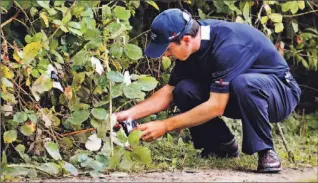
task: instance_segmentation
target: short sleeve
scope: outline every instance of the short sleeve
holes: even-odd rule
[[[239,75],[246,72],[253,64],[256,60],[257,54],[253,53],[252,49],[247,46],[238,44],[233,44],[235,45],[230,45],[222,49],[217,53],[215,55],[215,60],[218,70],[212,74],[213,80],[210,86],[210,91],[217,93],[228,93],[230,84],[232,80]]]

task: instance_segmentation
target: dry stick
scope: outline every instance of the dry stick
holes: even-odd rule
[[[1,29],[7,24],[11,22],[15,19],[17,19],[15,18],[19,15],[20,11],[20,9],[15,15],[3,23],[1,25]]]
[[[89,129],[84,129],[72,132],[63,134],[61,134],[62,137],[66,137],[74,135],[81,133],[92,131],[97,130],[94,128],[87,128]]]
[[[293,154],[291,150],[290,152],[289,146],[288,148],[287,142],[284,136],[281,126],[277,123],[277,126],[279,130],[280,135],[283,141],[283,143],[287,152],[288,152],[289,161],[293,163],[295,163],[294,159],[294,155]]]
[[[112,100],[111,91],[112,93],[111,81],[109,81],[109,92],[110,96],[109,101],[109,114],[111,126],[110,131],[110,139],[111,151],[111,155],[112,157],[114,153],[113,150],[113,142],[112,135],[113,131],[112,126]],[[107,43],[108,42],[104,41],[105,53],[104,52],[105,56],[105,60],[107,72],[110,72],[111,70],[109,66],[108,54],[107,47]]]

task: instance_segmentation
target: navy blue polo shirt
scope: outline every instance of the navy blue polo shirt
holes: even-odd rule
[[[254,73],[275,74],[289,71],[287,63],[270,40],[263,33],[251,26],[246,24],[209,19],[199,21],[201,26],[210,26],[210,40],[201,40],[201,45],[198,51],[190,55],[188,59],[184,61],[176,60],[176,64],[171,73],[168,84],[174,86],[183,79],[192,79],[196,82],[208,84],[211,92],[222,93],[228,93],[230,81],[242,73]]]

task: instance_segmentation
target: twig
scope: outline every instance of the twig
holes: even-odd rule
[[[318,89],[308,86],[299,84],[300,87],[302,87],[310,89],[315,91],[318,92]]]
[[[69,133],[61,134],[62,137],[66,137],[74,135],[81,133],[88,132],[96,130],[95,128],[87,128],[89,129],[84,129],[72,132]]]
[[[11,22],[15,19],[17,19],[15,18],[19,15],[20,11],[20,9],[15,15],[3,23],[1,25],[1,29],[6,25]]]
[[[314,11],[310,11],[298,14],[292,15],[283,15],[283,17],[292,17],[301,16],[306,14],[318,12],[318,10],[312,10]]]
[[[130,42],[143,35],[144,34],[148,33],[150,30],[146,30],[148,31],[145,31],[133,38],[128,41]]]
[[[112,98],[111,94],[112,90],[111,84],[112,84],[110,80],[109,83],[109,109],[110,125],[112,126],[112,118],[111,120],[112,112]],[[104,55],[105,53],[105,57],[104,61],[105,60],[107,72],[110,72],[111,70],[109,64],[108,54],[107,47],[107,43],[108,42],[104,41],[104,46],[105,50]],[[113,140],[111,134],[110,136],[111,152],[111,156],[115,155],[114,154],[113,147]],[[113,132],[113,130],[111,126],[110,130],[110,134],[114,133]]]
[[[293,154],[291,150],[290,152],[289,146],[288,148],[287,142],[285,138],[282,130],[280,125],[277,123],[277,126],[279,130],[280,135],[283,141],[283,143],[288,154],[289,160],[290,162],[295,163],[294,159],[294,155]]]

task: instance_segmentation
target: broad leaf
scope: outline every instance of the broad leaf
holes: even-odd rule
[[[72,88],[74,92],[78,91],[81,87],[81,85],[85,78],[85,72],[81,72],[79,73],[75,73],[73,78],[72,87]]]
[[[4,132],[3,137],[4,143],[11,143],[15,141],[16,141],[17,137],[17,131],[15,130],[11,130]]]
[[[30,113],[29,115],[28,113],[28,117],[33,123],[37,123],[37,115],[34,113]]]
[[[125,53],[129,58],[133,60],[137,60],[141,58],[143,58],[142,53],[142,52],[141,48],[136,45],[131,44],[127,44],[126,46],[125,44],[125,50],[124,48]]]
[[[84,121],[88,119],[89,115],[89,111],[87,110],[78,110],[72,113],[72,118],[71,116],[70,122],[75,125],[81,125]]]
[[[110,23],[106,28],[105,27],[103,34],[104,32],[104,36],[109,36],[110,34],[110,38],[113,39],[117,37],[123,33],[124,30],[125,32],[125,26],[121,23],[115,22]]]
[[[22,62],[27,65],[29,65],[31,62],[35,57],[41,49],[42,47],[41,42],[39,41],[35,42],[33,42],[28,44],[24,47],[23,56]]]
[[[112,81],[115,82],[123,82],[124,78],[124,77],[120,72],[116,71],[109,71],[111,72],[107,72],[107,78]]]
[[[38,101],[40,100],[40,94],[44,93],[43,92],[51,90],[53,86],[53,83],[51,79],[47,75],[43,74],[32,84],[31,91],[37,102]]]
[[[45,148],[47,151],[51,156],[54,160],[62,160],[62,158],[59,152],[58,145],[56,143],[52,142],[47,142],[49,143],[45,144]]]
[[[140,98],[141,94],[142,96],[142,90],[141,92],[140,86],[134,83],[131,84],[127,86],[124,86],[123,90],[124,94],[127,98],[133,99],[136,98]]]
[[[72,57],[73,65],[81,66],[85,65],[85,64],[89,59],[88,53],[86,51],[82,50],[83,51],[79,51],[76,55]]]
[[[105,168],[104,164],[103,164],[100,162],[96,160],[92,160],[94,161],[91,161],[89,165],[90,165],[90,167],[94,169],[96,171],[102,172]]]
[[[30,121],[27,122],[22,126],[20,128],[21,133],[25,135],[25,136],[29,136],[33,134],[36,128],[35,129],[35,124]]]
[[[297,21],[293,20],[292,22],[292,26],[295,33],[297,33],[299,29],[298,30],[298,25]]]
[[[123,88],[124,86],[121,82],[120,84],[116,84],[112,87],[111,92],[111,97],[114,98],[121,96],[123,93]]]
[[[138,146],[134,148],[131,155],[132,155],[132,158],[143,164],[150,164],[152,162],[150,150],[146,147]]]
[[[150,91],[152,90],[157,86],[158,82],[157,80],[156,82],[156,79],[152,77],[144,77],[140,78],[137,82],[136,80],[136,84],[142,89],[140,90],[146,91]]]
[[[277,13],[272,13],[274,14],[270,14],[269,17],[273,22],[278,23],[282,22],[282,15]]]
[[[125,151],[121,161],[119,165],[119,168],[128,170],[132,168],[132,167],[135,163],[132,161],[131,156],[131,152],[127,151]]]
[[[107,112],[105,109],[101,108],[93,108],[91,112],[92,112],[92,114],[96,119],[103,120],[106,118]]]
[[[132,131],[129,135],[128,140],[128,141],[131,146],[134,147],[140,144],[141,131],[137,130]]]
[[[79,175],[78,174],[78,170],[70,163],[64,161],[63,164],[63,169],[64,169],[72,175],[75,176]]]
[[[118,18],[122,20],[128,20],[130,17],[131,16],[130,11],[125,9],[125,8],[120,6],[116,6],[113,11],[116,18]]]
[[[168,69],[171,65],[171,59],[169,57],[163,56],[162,59],[162,68],[164,71]]]
[[[124,48],[123,50],[123,47],[121,47],[120,43],[115,43],[113,44],[112,44],[110,48],[110,52],[109,53],[116,58],[120,58],[122,56]]]
[[[0,64],[0,73],[1,77],[3,77],[9,79],[13,79],[14,75],[14,72],[11,70],[6,66],[2,64]]]
[[[275,32],[278,33],[283,31],[284,27],[283,23],[275,23]]]
[[[46,172],[50,173],[51,174],[55,175],[59,173],[61,168],[60,165],[57,164],[52,162],[48,162],[48,163],[43,164],[39,167]]]
[[[47,28],[49,27],[49,22],[48,17],[46,12],[42,12],[41,11],[40,16],[44,22]]]
[[[13,119],[15,121],[21,123],[25,122],[28,118],[28,116],[26,112],[16,112]]]

